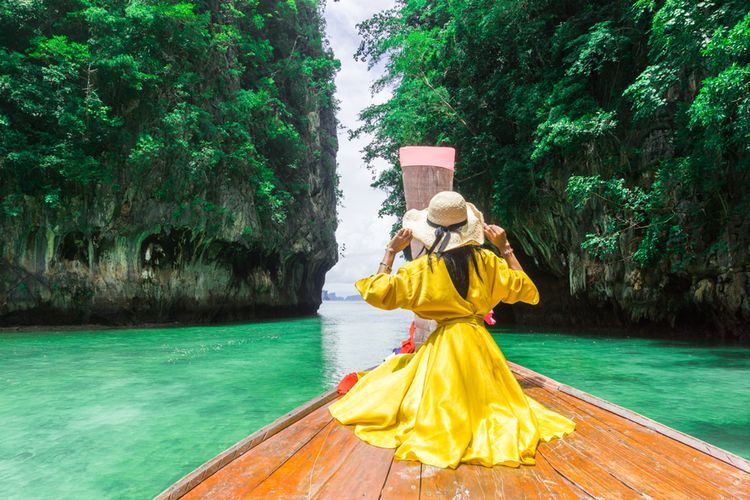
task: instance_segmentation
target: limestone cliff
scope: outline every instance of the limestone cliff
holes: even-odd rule
[[[46,216],[43,207],[28,205],[24,220],[4,224],[0,273],[0,325],[91,322],[116,323],[235,320],[279,314],[310,314],[318,309],[326,271],[337,261],[334,173],[336,149],[311,141],[308,147],[322,151],[321,160],[312,160],[305,166],[312,189],[294,201],[287,223],[262,240],[242,235],[243,228],[259,226],[258,214],[252,197],[239,186],[226,185],[205,198],[215,200],[217,210],[226,209],[234,215],[234,223],[220,226],[214,235],[208,236],[205,227],[183,226],[169,222],[174,205],[153,200],[136,191],[127,190],[119,197],[104,185],[94,194],[92,206],[75,204],[68,208],[82,211],[82,217],[65,224]],[[335,121],[331,110],[321,110],[319,136],[329,140],[335,136]]]
[[[71,60],[70,89],[60,102],[78,102],[78,97],[95,95],[104,103],[109,127],[105,132],[84,130],[87,143],[76,143],[103,174],[84,179],[64,176],[76,168],[70,165],[30,187],[24,171],[12,149],[41,140],[27,123],[26,108],[8,95],[0,94],[5,124],[26,141],[8,145],[0,156],[3,210],[0,214],[0,325],[82,323],[130,324],[147,322],[240,320],[277,315],[311,314],[319,308],[325,273],[337,262],[336,209],[338,196],[336,120],[332,81],[338,63],[322,42],[323,26],[316,2],[307,1],[233,5],[213,0],[180,5],[143,4],[137,10],[127,2],[113,2],[107,19],[100,9],[77,16],[89,23],[79,37],[80,45],[102,41],[93,35],[118,39],[87,60]],[[31,61],[18,76],[28,86],[45,84],[33,71],[58,64],[51,58]],[[115,53],[134,38],[129,30],[139,30],[159,50],[130,48],[128,54]],[[50,23],[67,33],[65,43],[70,44],[81,24],[68,27],[66,13],[52,13],[60,18]],[[50,138],[49,151],[69,139],[51,122],[45,132]],[[139,85],[116,73],[124,61],[138,69]],[[96,117],[84,108],[80,125],[91,127]],[[25,44],[39,43],[20,36],[16,49],[20,62]]]

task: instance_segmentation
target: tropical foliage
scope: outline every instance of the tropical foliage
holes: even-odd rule
[[[299,168],[311,152],[300,137],[319,124],[311,122],[311,112],[333,105],[333,77],[340,64],[321,38],[322,28],[309,13],[319,7],[313,0],[260,1],[256,0],[40,0],[0,1],[0,216],[10,223],[31,205],[43,204],[47,213],[75,219],[68,202],[75,198],[85,207],[102,189],[121,199],[125,190],[174,206],[172,220],[190,224],[191,214],[221,223],[233,215],[219,206],[222,186],[242,186],[268,226],[284,222],[292,198],[309,189],[307,174]]]
[[[403,210],[401,178],[397,166],[397,147],[406,144],[454,145],[458,151],[456,189],[477,200],[550,268],[557,258],[577,249],[606,262],[629,262],[636,267],[657,266],[675,274],[715,258],[727,267],[746,263],[750,237],[746,215],[750,209],[750,8],[745,0],[616,0],[559,2],[547,0],[400,0],[393,9],[380,13],[359,26],[363,40],[357,55],[371,65],[385,60],[387,71],[372,89],[393,88],[389,101],[368,107],[361,114],[364,124],[351,135],[373,134],[365,153],[366,162],[383,157],[394,167],[379,174],[374,184],[390,193],[381,213],[401,215]]]

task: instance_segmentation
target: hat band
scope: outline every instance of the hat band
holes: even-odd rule
[[[428,254],[433,252],[436,246],[439,245],[437,253],[439,255],[444,252],[450,240],[450,233],[457,230],[468,223],[468,218],[460,222],[446,226],[434,223],[427,218],[426,221],[428,225],[435,228],[435,241],[428,251]]]

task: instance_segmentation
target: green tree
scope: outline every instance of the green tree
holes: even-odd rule
[[[574,253],[620,269],[616,274],[622,280],[626,269],[666,272],[673,293],[687,293],[695,272],[715,277],[725,268],[746,269],[750,232],[746,216],[750,200],[748,174],[750,139],[750,6],[741,0],[590,1],[508,0],[408,0],[360,24],[362,42],[357,55],[371,64],[386,60],[386,74],[374,84],[373,90],[392,85],[392,99],[362,110],[363,125],[351,135],[372,134],[373,139],[365,150],[365,161],[383,158],[393,166],[380,174],[373,185],[389,192],[381,213],[400,216],[404,210],[397,161],[397,147],[409,144],[451,145],[457,148],[457,172],[454,187],[489,211],[548,271],[567,277],[567,256]],[[653,316],[662,305],[654,303]]]
[[[321,27],[303,16],[294,1],[263,2],[256,0],[198,0],[190,2],[167,0],[47,0],[32,2],[0,1],[0,202],[8,224],[36,200],[43,203],[51,218],[76,219],[65,200],[80,199],[88,207],[106,190],[124,198],[137,191],[142,197],[176,205],[173,223],[199,225],[211,219],[215,226],[232,215],[215,210],[222,185],[243,185],[269,231],[284,222],[295,195],[310,188],[299,167],[310,154],[300,135],[310,127],[305,116],[320,107],[333,107],[333,77],[340,65],[321,38]]]

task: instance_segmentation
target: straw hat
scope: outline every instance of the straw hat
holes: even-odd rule
[[[403,217],[402,226],[412,230],[412,235],[426,247],[429,254],[435,251],[439,255],[446,251],[472,243],[479,245],[484,244],[484,220],[483,215],[472,203],[466,202],[462,195],[454,191],[442,191],[433,196],[427,208],[422,210],[412,209],[407,211]]]

